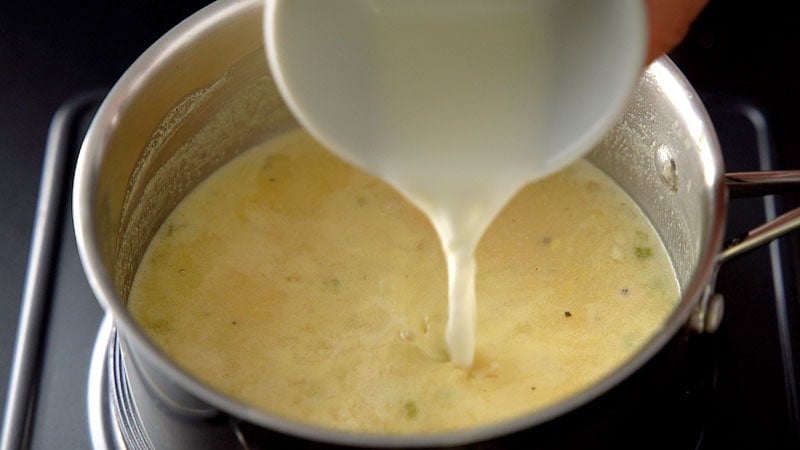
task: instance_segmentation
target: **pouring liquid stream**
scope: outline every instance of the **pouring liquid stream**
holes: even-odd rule
[[[442,9],[421,17],[411,4],[394,5],[378,17],[375,56],[376,104],[373,143],[366,166],[399,190],[430,218],[439,235],[447,263],[449,286],[449,314],[446,331],[447,350],[453,363],[465,368],[472,366],[476,343],[477,301],[475,291],[476,260],[475,251],[482,235],[502,208],[520,188],[533,179],[528,166],[521,170],[519,162],[535,160],[538,119],[543,116],[548,72],[549,27],[539,14],[520,14],[518,10],[498,11],[488,18],[483,11],[454,16],[445,1],[437,5]],[[523,92],[517,86],[528,86]]]
[[[304,126],[334,153],[389,183],[429,217],[439,235],[448,267],[449,305],[446,340],[451,361],[462,368],[470,368],[475,357],[477,304],[475,292],[475,252],[482,235],[500,211],[522,187],[567,165],[583,154],[582,144],[563,149],[551,140],[553,134],[569,135],[550,111],[563,69],[559,56],[558,24],[566,18],[564,7],[558,0],[503,0],[494,2],[455,0],[379,0],[310,2],[274,0],[265,17],[268,58],[289,106],[297,114]],[[296,31],[300,25],[309,29],[300,39],[279,39]]]
[[[339,154],[390,183],[430,218],[440,238],[448,269],[448,319],[445,336],[451,362],[467,369],[473,364],[476,344],[477,301],[475,291],[476,260],[475,251],[482,235],[499,212],[521,187],[538,177],[530,169],[547,166],[541,159],[547,156],[536,153],[547,102],[551,35],[548,19],[534,8],[514,7],[504,9],[464,8],[455,16],[453,1],[439,1],[422,8],[415,2],[383,2],[380,13],[374,15],[369,83],[365,87],[371,117],[363,132],[368,135],[361,148],[345,148]]]

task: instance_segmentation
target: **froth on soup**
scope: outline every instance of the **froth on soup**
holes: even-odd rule
[[[475,364],[467,371],[449,362],[443,334],[447,315],[447,271],[438,238],[427,218],[381,181],[359,171],[331,155],[304,132],[296,130],[244,153],[203,182],[172,212],[150,244],[137,271],[127,305],[151,339],[178,364],[209,385],[241,401],[283,417],[328,428],[368,433],[413,433],[446,431],[497,422],[550,405],[588,387],[632,356],[658,330],[677,303],[680,293],[674,272],[658,235],[632,200],[603,173],[584,160],[521,191],[502,212],[484,236],[477,251],[478,326]]]

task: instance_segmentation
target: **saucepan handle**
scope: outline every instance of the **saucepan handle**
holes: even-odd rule
[[[725,175],[725,181],[731,198],[737,198],[778,194],[794,191],[800,193],[800,170],[795,171],[775,171],[730,173]],[[800,227],[800,208],[796,208],[763,224],[728,242],[717,258],[720,264],[736,256],[741,255]]]
[[[800,171],[765,171],[761,172],[742,172],[725,174],[725,180],[730,197],[737,198],[770,195],[795,191],[800,193]],[[717,270],[725,262],[736,256],[742,255],[787,233],[800,228],[800,207],[776,217],[772,214],[765,223],[727,242],[717,257]],[[723,296],[714,292],[715,281],[711,281],[707,287],[689,320],[689,326],[700,333],[713,333],[720,325],[724,308]]]
[[[800,192],[800,170],[791,170],[787,171],[766,171],[729,173],[725,175],[725,182],[729,193],[732,198],[737,198],[779,194],[793,191]]]

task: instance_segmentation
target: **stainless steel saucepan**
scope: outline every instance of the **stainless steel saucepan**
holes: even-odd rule
[[[665,57],[648,67],[624,114],[588,159],[616,180],[644,210],[662,237],[678,275],[683,298],[651,340],[633,358],[593,386],[553,406],[508,421],[467,430],[415,436],[363,435],[331,431],[287,420],[253,408],[210,388],[177,366],[152,343],[125,308],[133,275],[150,239],[178,202],[198,183],[231,158],[261,142],[298,126],[282,101],[270,77],[262,44],[262,3],[258,0],[220,0],[190,17],[161,38],[136,61],[111,90],[95,117],[81,149],[74,182],[74,220],[81,259],[95,296],[113,320],[122,344],[122,353],[135,382],[157,397],[169,414],[205,421],[225,419],[316,441],[363,446],[437,446],[482,441],[543,424],[593,400],[633,374],[681,330],[714,331],[721,317],[721,300],[714,293],[715,273],[724,261],[800,226],[800,209],[754,230],[730,248],[723,244],[729,181],[739,189],[771,183],[797,184],[800,173],[725,174],[716,135],[704,107],[678,69]],[[147,428],[147,439],[180,447],[181,436],[156,424]]]

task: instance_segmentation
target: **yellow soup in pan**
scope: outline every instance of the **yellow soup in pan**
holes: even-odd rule
[[[438,238],[427,218],[387,185],[334,157],[303,131],[294,131],[248,151],[217,171],[190,193],[166,220],[148,248],[135,277],[128,304],[132,314],[161,349],[182,367],[214,388],[255,407],[286,418],[333,429],[371,433],[416,433],[447,431],[492,423],[551,405],[591,385],[631,357],[659,329],[678,302],[679,290],[671,263],[656,232],[638,207],[610,178],[584,160],[544,180],[527,186],[507,205],[484,236],[477,251],[478,326],[475,363],[468,371],[449,362],[443,334],[447,315],[447,270]]]

